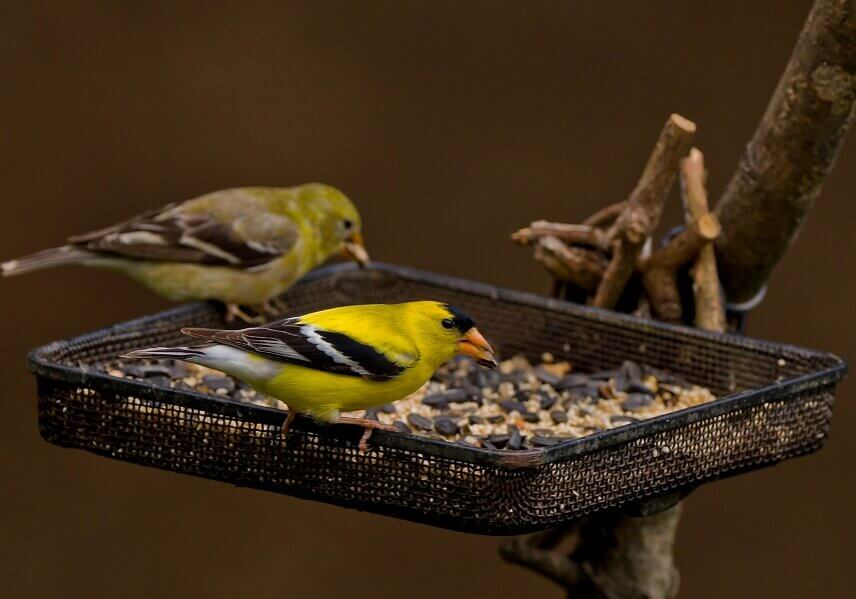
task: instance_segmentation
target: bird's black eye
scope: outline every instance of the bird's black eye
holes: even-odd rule
[[[349,219],[344,219],[342,224],[345,229],[345,230],[349,230],[353,227],[354,223]]]
[[[447,318],[448,319],[442,319],[441,324],[444,328],[448,330],[453,328],[454,324],[452,320]]]

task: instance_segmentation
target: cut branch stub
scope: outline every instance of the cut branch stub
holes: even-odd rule
[[[640,260],[639,269],[645,271],[654,268],[664,268],[677,269],[694,259],[701,247],[717,239],[721,231],[721,226],[716,216],[711,213],[705,213],[697,220],[691,223],[677,235],[671,239],[665,247],[659,249],[646,259]]]
[[[714,247],[708,242],[700,248],[691,271],[695,305],[695,323],[697,327],[708,330],[722,332],[726,327],[725,312]],[[680,177],[685,216],[687,222],[699,221],[708,216],[708,202],[704,182],[705,178],[704,155],[694,147],[686,158],[681,161]]]
[[[658,250],[645,260],[640,260],[639,269],[643,271],[643,284],[649,296],[653,313],[663,321],[679,323],[683,320],[683,312],[677,282],[677,274],[679,269],[696,258],[701,249],[717,238],[721,230],[718,220],[714,214],[705,213],[696,221],[691,223],[664,247]]]
[[[769,105],[717,207],[717,213],[723,225],[723,234],[715,245],[728,301],[741,302],[749,300],[765,285],[774,266],[784,254],[817,196],[837,157],[846,134],[856,114],[856,4],[853,0],[816,0]]]
[[[614,251],[612,259],[598,288],[593,305],[613,309],[634,271],[637,259],[644,243],[658,225],[665,201],[675,178],[679,160],[690,150],[696,128],[696,124],[674,113],[667,121],[638,182],[621,213],[610,230],[610,238],[614,240]]]

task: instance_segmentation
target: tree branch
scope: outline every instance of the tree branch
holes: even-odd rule
[[[708,330],[723,332],[726,327],[725,313],[714,248],[712,244],[706,243],[699,250],[693,267],[691,271],[695,303],[695,323],[697,327]],[[680,178],[686,223],[699,220],[709,215],[707,196],[704,183],[705,175],[704,156],[697,148],[693,148],[687,157],[681,161]]]
[[[546,236],[551,236],[570,244],[577,244],[589,246],[605,251],[609,250],[609,242],[605,233],[602,229],[586,225],[558,223],[542,220],[532,222],[528,227],[520,229],[511,235],[512,241],[521,245],[529,245]]]
[[[604,274],[606,267],[606,258],[596,251],[577,247],[569,247],[561,240],[552,236],[546,236],[537,239],[534,255],[535,259],[542,263],[554,277],[564,281],[568,281],[590,293],[595,291]]]
[[[690,148],[696,127],[694,123],[674,113],[667,120],[639,181],[630,196],[625,207],[610,231],[610,238],[616,241],[612,259],[597,290],[593,305],[604,308],[614,308],[634,270],[639,253],[645,241],[653,232],[659,222],[665,200],[674,181],[678,163]]]
[[[601,226],[605,226],[611,224],[619,216],[626,206],[627,202],[626,201],[622,201],[607,206],[596,212],[583,221],[583,224],[594,227]]]
[[[784,254],[817,196],[837,157],[846,134],[854,119],[854,100],[856,96],[856,2],[852,0],[816,0],[768,107],[717,207],[717,213],[723,226],[723,234],[715,245],[727,297],[730,302],[746,301],[755,295],[767,281],[774,266]]]

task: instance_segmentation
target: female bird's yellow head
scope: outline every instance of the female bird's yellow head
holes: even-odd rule
[[[340,191],[332,186],[316,183],[310,183],[293,188],[298,209],[309,222],[315,233],[318,254],[324,259],[337,253],[341,252],[362,265],[368,262],[369,258],[363,244],[361,229],[361,217],[351,200]]]
[[[399,305],[409,314],[410,325],[417,333],[414,337],[422,355],[434,357],[439,364],[458,354],[470,356],[483,366],[494,368],[498,366],[493,348],[476,328],[474,320],[458,308],[444,303],[432,301],[419,301]]]

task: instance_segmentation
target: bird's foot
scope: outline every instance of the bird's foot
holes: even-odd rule
[[[232,303],[227,303],[226,306],[225,323],[231,323],[238,319],[249,324],[263,324],[266,320],[263,315],[251,316],[246,313],[240,305]]]
[[[360,440],[358,445],[360,453],[363,454],[367,451],[367,443],[374,429],[394,432],[397,431],[396,427],[366,418],[350,417],[341,416],[338,421],[340,423],[356,425],[364,428],[364,432]]]
[[[297,412],[295,410],[289,409],[288,414],[282,426],[280,433],[281,438],[284,444],[287,440],[287,435],[291,425],[297,416]]]
[[[261,307],[262,311],[272,317],[278,317],[285,313],[288,309],[288,305],[281,298],[271,298],[264,302]]]

